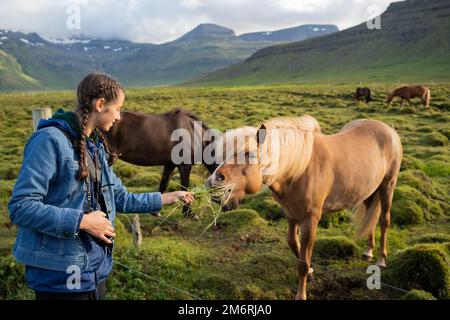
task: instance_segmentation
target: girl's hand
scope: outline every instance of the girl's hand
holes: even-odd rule
[[[169,205],[181,200],[182,201],[187,205],[194,201],[194,194],[190,192],[182,191],[176,191],[174,192],[166,193],[162,194],[162,199],[163,205]]]
[[[105,218],[106,214],[101,211],[95,211],[88,214],[84,214],[80,225],[80,229],[97,238],[103,241],[108,244],[113,242],[106,237],[115,237],[114,229],[111,222]]]

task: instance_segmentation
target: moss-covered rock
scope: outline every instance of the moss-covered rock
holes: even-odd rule
[[[395,206],[394,204],[391,211],[392,213],[392,222],[398,225],[404,226],[405,225],[413,225],[422,224],[424,221],[424,217],[423,210],[417,204],[411,201],[404,199],[401,200],[395,201]]]
[[[322,216],[319,222],[319,226],[323,228],[337,227],[338,226],[343,223],[348,222],[351,215],[345,210],[340,211],[326,214]]]
[[[262,287],[252,283],[240,288],[239,289],[239,296],[246,300],[275,300],[278,298],[275,293],[269,291],[263,288]]]
[[[415,243],[443,243],[450,242],[450,236],[449,234],[435,233],[431,233],[429,234],[425,234],[421,236],[414,240]]]
[[[449,271],[450,259],[448,253],[448,247],[443,244],[420,244],[397,253],[391,260],[388,268],[384,274],[385,279],[407,290],[419,289],[431,292],[436,298],[443,298],[448,295],[450,288],[450,269]]]
[[[431,146],[445,146],[449,143],[447,137],[442,134],[438,132],[430,132],[432,133],[428,133],[422,137],[421,141],[422,145]]]
[[[161,175],[156,173],[144,173],[146,174],[141,174],[129,179],[126,185],[129,187],[152,187],[159,186],[161,178]]]
[[[429,127],[431,126],[422,125],[422,126],[417,127],[416,131],[419,133],[429,133],[433,132],[433,128]]]
[[[255,195],[248,196],[245,201],[241,206],[243,208],[247,208],[252,209],[258,212],[263,219],[272,220],[278,220],[285,216],[283,209],[279,202],[274,199],[270,190],[264,190],[264,191]]]
[[[419,191],[423,194],[429,196],[434,196],[436,192],[434,188],[433,182],[423,171],[419,170],[407,170],[400,172],[398,178],[397,185],[407,185]]]
[[[129,164],[119,161],[114,166],[114,171],[120,178],[124,179],[128,178],[132,178],[136,176],[138,174],[138,170],[134,167]]]
[[[207,299],[238,299],[240,291],[239,289],[239,285],[231,280],[226,275],[222,274],[214,274],[210,275],[205,275],[199,279],[195,281],[193,285],[197,289],[201,291],[202,298]]]
[[[415,290],[412,290],[403,296],[403,300],[436,300],[436,298],[430,293],[422,290],[418,290],[414,289]]]
[[[217,221],[217,225],[221,228],[224,228],[228,230],[237,230],[245,228],[263,227],[267,225],[267,221],[260,217],[260,215],[255,210],[249,209],[238,209],[225,212],[221,214]]]
[[[446,178],[446,179],[450,178],[450,166],[449,162],[446,162],[438,160],[431,160],[426,162],[424,169],[424,171],[427,175],[431,177],[435,177]]]
[[[444,129],[439,130],[440,133],[444,135],[447,139],[450,139],[450,129],[446,128],[442,128]]]
[[[131,233],[128,231],[124,224],[121,220],[124,217],[120,218],[116,217],[114,224],[115,233],[116,233],[115,243],[116,249],[119,245],[119,247],[124,246],[130,246],[130,244],[132,237]],[[127,221],[129,220],[125,220],[123,221]]]
[[[9,165],[4,166],[0,167],[0,179],[8,180],[12,180],[17,179],[20,168],[19,166]]]
[[[394,193],[393,203],[391,211],[392,215],[392,221],[398,225],[409,225],[422,224],[427,220],[431,220],[442,215],[443,211],[440,205],[427,197],[423,193],[409,185],[398,185]]]
[[[253,199],[245,203],[243,207],[250,208],[258,212],[260,216],[268,220],[278,220],[284,216],[283,209],[279,203],[271,197],[266,197],[261,199],[259,198]]]
[[[316,242],[314,250],[314,254],[319,256],[323,258],[336,259],[344,259],[353,257],[357,256],[358,252],[358,248],[356,244],[350,239],[344,236],[334,236],[332,237],[327,237],[319,238]]]
[[[20,264],[11,256],[1,257],[0,260],[0,279],[3,281],[0,281],[0,300],[6,299],[10,299],[15,296],[19,295],[19,298],[23,299],[22,295],[26,295],[27,290],[27,286],[25,280],[25,270],[24,265]]]

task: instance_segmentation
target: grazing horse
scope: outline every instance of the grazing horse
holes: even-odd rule
[[[343,127],[338,133],[331,135],[322,134],[318,122],[312,117],[304,116],[299,118],[278,118],[267,121],[259,129],[255,129],[245,142],[237,147],[233,155],[227,158],[206,181],[207,187],[233,186],[229,201],[239,202],[246,194],[259,192],[263,184],[269,186],[278,202],[282,205],[288,221],[288,244],[298,259],[298,267],[299,281],[296,299],[306,299],[306,281],[308,273],[311,273],[310,265],[318,223],[322,215],[347,208],[355,208],[354,220],[357,224],[358,237],[368,237],[368,247],[364,254],[369,260],[373,257],[372,253],[375,243],[375,227],[380,219],[381,243],[378,265],[385,266],[387,254],[386,244],[394,189],[397,181],[402,158],[402,145],[399,137],[393,128],[379,121],[373,120],[355,120]],[[234,161],[239,154],[246,161],[240,162]],[[302,237],[299,241],[299,230]]]
[[[412,106],[410,99],[418,97],[420,98],[422,103],[428,111],[429,110],[430,94],[430,89],[427,87],[419,85],[414,86],[404,86],[396,88],[390,91],[387,96],[386,102],[390,105],[395,97],[401,97],[401,104],[402,108],[405,100]]]
[[[357,101],[361,101],[361,98],[364,98],[364,101],[367,103],[371,101],[372,101],[371,95],[371,91],[370,89],[366,87],[362,88],[358,87],[356,90],[355,94],[355,98]]]
[[[115,152],[121,160],[137,165],[146,166],[156,166],[160,165],[164,166],[162,177],[159,188],[160,193],[166,192],[170,178],[176,167],[179,171],[182,189],[186,190],[189,186],[189,180],[195,153],[203,150],[210,142],[204,141],[203,134],[209,128],[204,124],[198,127],[193,124],[202,120],[189,111],[177,108],[163,114],[147,114],[135,112],[122,112],[120,120],[105,135],[113,152]],[[189,161],[175,164],[172,159],[172,149],[178,142],[171,139],[172,133],[177,129],[183,129],[190,134],[193,143],[196,134],[200,144],[191,143],[191,156]],[[217,166],[215,163],[210,164],[203,162],[203,153],[200,153],[202,162],[211,174]],[[182,208],[185,215],[190,216],[191,212],[189,207],[186,206]]]

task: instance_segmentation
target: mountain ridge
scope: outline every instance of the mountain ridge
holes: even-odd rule
[[[113,39],[109,40],[83,37],[67,39],[54,39],[43,37],[36,33],[14,32],[0,29],[0,48],[8,57],[4,56],[0,62],[0,91],[11,90],[64,89],[73,88],[86,73],[94,70],[109,73],[119,79],[127,86],[139,86],[170,85],[185,81],[206,72],[222,68],[245,59],[257,50],[275,43],[283,43],[283,41],[245,41],[238,37],[231,29],[210,23],[197,25],[194,29],[173,41],[161,44],[137,43],[126,40]]]
[[[365,23],[331,34],[298,42],[271,46],[259,50],[242,62],[198,77],[186,84],[199,85],[257,84],[285,82],[356,81],[425,81],[429,80],[450,81],[450,2],[443,0],[410,0],[391,3],[385,12],[381,14],[381,30],[370,30]]]

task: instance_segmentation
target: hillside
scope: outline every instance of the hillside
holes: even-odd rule
[[[204,73],[210,72],[242,61],[261,48],[290,41],[295,41],[335,31],[335,26],[308,25],[306,29],[313,28],[310,32],[298,32],[305,29],[301,27],[275,31],[276,36],[262,39],[244,39],[235,35],[233,30],[213,24],[202,24],[176,40],[158,45],[152,44],[134,43],[129,41],[113,39],[108,40],[92,39],[80,36],[76,38],[55,40],[43,37],[35,33],[25,33],[0,30],[0,49],[3,53],[0,66],[0,91],[10,90],[61,89],[73,88],[86,73],[93,70],[105,71],[118,78],[127,86],[141,86],[168,85],[187,80]]]
[[[350,82],[369,81],[373,82],[418,81],[445,81],[450,79],[450,2],[445,0],[411,0],[392,3],[381,16],[381,29],[368,30],[366,22],[352,28],[321,37],[293,43],[268,47],[260,50],[243,62],[215,72],[202,76],[189,83],[201,85],[248,84],[287,82]]]

